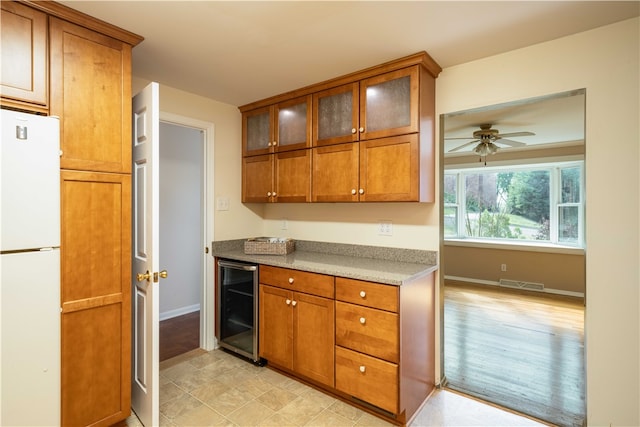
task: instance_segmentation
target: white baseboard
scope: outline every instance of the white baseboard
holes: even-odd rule
[[[200,304],[196,304],[194,305],[188,306],[160,313],[159,317],[160,321],[161,321],[187,314],[200,310]]]
[[[445,280],[450,280],[471,283],[498,287],[500,284],[496,281],[491,281],[464,277],[454,276],[445,275]],[[584,293],[571,291],[561,290],[556,289],[544,288],[543,290],[538,292],[560,295],[575,297],[584,298]]]

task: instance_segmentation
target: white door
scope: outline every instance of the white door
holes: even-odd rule
[[[133,98],[133,114],[132,129],[133,159],[132,172],[133,178],[132,201],[133,216],[132,223],[132,317],[133,328],[132,369],[132,408],[142,423],[147,427],[159,425],[159,293],[158,289],[159,273],[159,117],[159,86],[154,81]]]

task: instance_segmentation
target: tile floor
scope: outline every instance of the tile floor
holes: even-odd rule
[[[260,368],[221,350],[210,351],[197,350],[161,363],[160,380],[160,426],[378,426],[391,426],[385,421],[267,368]],[[544,426],[534,421],[449,391],[443,390],[435,393],[410,425],[414,426]],[[127,425],[133,427],[142,426],[133,414],[127,421]]]

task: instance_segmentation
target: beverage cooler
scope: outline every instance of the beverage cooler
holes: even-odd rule
[[[258,353],[258,266],[253,264],[217,259],[217,310],[216,337],[220,346],[250,359],[254,362],[260,364]]]

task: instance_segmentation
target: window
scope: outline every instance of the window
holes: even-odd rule
[[[453,239],[498,240],[505,243],[515,240],[582,247],[584,234],[583,175],[583,162],[573,162],[523,166],[499,167],[447,170],[444,177],[444,230],[445,238]]]

